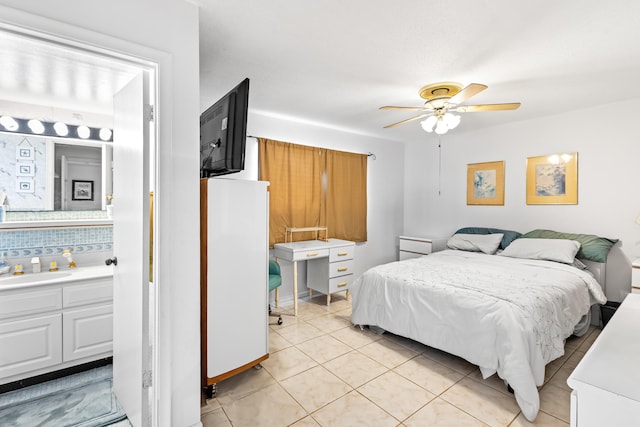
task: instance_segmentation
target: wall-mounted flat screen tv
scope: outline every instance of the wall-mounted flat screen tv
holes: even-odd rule
[[[249,86],[249,79],[247,78],[214,104],[203,112],[200,117],[200,177],[204,178],[238,172],[244,170],[247,118]]]

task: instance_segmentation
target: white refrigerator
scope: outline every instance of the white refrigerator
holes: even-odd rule
[[[201,312],[202,366],[203,386],[209,398],[215,394],[215,384],[260,363],[268,357],[268,182],[215,178],[201,179]]]

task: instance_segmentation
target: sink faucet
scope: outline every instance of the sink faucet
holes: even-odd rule
[[[76,264],[73,260],[72,258],[71,251],[67,249],[62,252],[63,257],[67,260],[69,268],[76,268]]]

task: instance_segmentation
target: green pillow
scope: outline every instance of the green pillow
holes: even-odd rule
[[[576,256],[578,258],[590,260],[596,262],[606,263],[608,254],[611,249],[618,241],[618,239],[610,239],[601,237],[594,235],[565,233],[548,230],[537,229],[524,234],[519,238],[541,238],[564,239],[574,240],[580,242],[581,247]]]

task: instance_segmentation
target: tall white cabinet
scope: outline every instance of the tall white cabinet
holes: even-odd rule
[[[255,365],[268,358],[268,182],[212,178],[201,180],[201,298],[202,380],[208,396],[215,394],[215,384]]]

